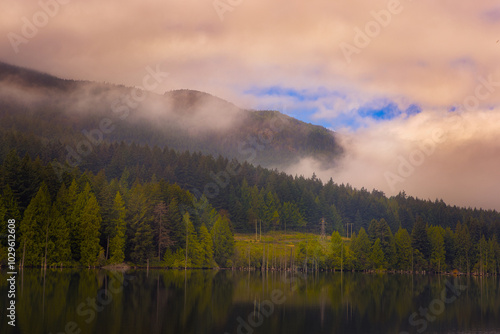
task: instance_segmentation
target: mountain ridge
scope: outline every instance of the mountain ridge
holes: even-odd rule
[[[280,168],[297,162],[303,158],[313,158],[330,167],[343,151],[334,132],[318,125],[306,123],[276,111],[243,109],[228,101],[208,93],[187,89],[179,89],[166,92],[162,95],[146,91],[140,101],[126,101],[119,105],[123,110],[128,109],[126,120],[115,122],[116,129],[105,138],[111,142],[122,141],[136,141],[141,144],[165,146],[179,150],[199,151],[207,154],[224,156],[252,162],[269,168]],[[68,131],[51,129],[55,126],[71,128],[76,132],[89,131],[97,126],[101,119],[117,116],[113,107],[119,100],[131,95],[133,88],[120,85],[63,79],[44,73],[0,62],[0,106],[4,106],[0,112],[1,122],[22,130],[24,124],[29,123],[26,117],[34,117],[42,122],[44,118],[51,119],[51,124],[45,124],[50,135],[45,135],[37,128],[29,129],[45,139],[75,142],[84,140],[84,136],[75,133],[72,139]]]

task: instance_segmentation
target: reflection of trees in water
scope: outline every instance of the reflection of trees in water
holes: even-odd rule
[[[167,270],[131,271],[127,274],[134,276],[123,289],[110,294],[112,300],[91,318],[89,313],[82,314],[78,312],[79,305],[97,297],[99,291],[120,287],[113,275],[103,270],[46,270],[44,291],[44,277],[40,270],[26,269],[18,274],[17,289],[17,324],[21,333],[60,333],[69,321],[74,321],[84,333],[104,332],[109,333],[213,333],[236,332],[238,316],[246,321],[252,314],[258,313],[264,303],[277,291],[285,296],[285,303],[273,305],[272,313],[254,331],[261,333],[381,332],[396,333],[402,330],[416,330],[409,323],[409,316],[421,308],[428,308],[433,299],[440,298],[447,281],[453,284],[454,277],[440,276],[345,273],[312,273],[308,274],[270,271],[266,272],[254,271],[248,272],[224,270]],[[496,277],[459,277],[460,284],[466,285],[467,289],[453,302],[445,305],[445,310],[429,323],[429,331],[447,327],[459,329],[487,326],[497,328],[500,310],[500,280]],[[0,276],[0,295],[7,295],[6,276],[3,272]],[[1,333],[10,333],[7,327],[1,327]]]

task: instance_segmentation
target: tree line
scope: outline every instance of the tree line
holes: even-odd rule
[[[36,265],[55,263],[69,257],[69,262],[89,265],[96,255],[101,264],[122,259],[142,264],[150,258],[162,262],[167,251],[173,261],[168,265],[185,266],[208,266],[211,251],[203,224],[214,240],[213,228],[218,220],[231,232],[252,233],[258,223],[264,233],[271,231],[292,231],[320,233],[320,220],[326,221],[325,232],[330,234],[336,231],[342,236],[346,235],[346,224],[352,224],[352,230],[359,236],[362,229],[368,231],[373,219],[385,222],[394,238],[400,228],[412,231],[420,219],[431,228],[454,229],[455,235],[466,227],[470,231],[475,230],[471,243],[480,243],[483,235],[487,244],[500,235],[500,214],[493,210],[463,208],[447,205],[441,200],[430,201],[407,196],[404,192],[389,198],[378,190],[355,189],[349,185],[337,184],[331,179],[325,183],[315,177],[293,176],[249,164],[198,153],[178,152],[171,149],[122,143],[102,143],[77,166],[72,167],[55,159],[62,153],[58,143],[41,141],[35,137],[14,132],[3,132],[2,139],[6,141],[0,152],[0,178],[1,210],[3,217],[25,223],[19,237],[32,235],[35,241],[26,240],[18,254],[25,248],[34,254],[24,251],[24,263]],[[216,250],[220,243],[212,242],[213,260],[221,267],[237,260]],[[462,258],[462,268],[473,270],[475,258],[467,252]],[[394,268],[393,259],[384,251],[383,267]],[[421,253],[428,263],[431,258],[426,247]],[[56,244],[60,233],[68,245]],[[51,259],[49,255],[51,248],[60,254]],[[380,238],[381,247],[387,250],[384,239]],[[446,256],[451,257],[453,253],[448,251]],[[55,228],[65,224],[66,228]]]
[[[63,181],[56,194],[50,192],[44,180],[24,211],[20,211],[16,195],[8,185],[3,189],[0,199],[0,220],[15,219],[17,223],[17,261],[22,266],[99,266],[119,264],[125,261],[140,265],[148,264],[160,266],[202,268],[224,266],[233,253],[234,241],[231,223],[225,212],[218,212],[208,203],[199,204],[195,197],[177,185],[163,181],[143,183],[135,181],[129,188],[124,180],[114,179],[108,182],[103,173],[96,175],[85,173],[74,179],[67,185]],[[4,238],[0,246],[0,264],[6,264],[7,250]],[[2,225],[2,234],[7,227]]]
[[[154,179],[177,184],[198,198],[204,195],[215,209],[227,211],[236,231],[245,233],[254,230],[256,221],[262,222],[263,232],[292,230],[319,233],[321,219],[326,220],[326,232],[330,234],[337,229],[344,236],[346,224],[352,224],[353,231],[358,231],[362,226],[366,230],[372,219],[385,219],[394,234],[401,227],[411,230],[418,216],[431,225],[454,228],[457,221],[466,222],[472,219],[478,219],[481,225],[487,227],[489,235],[500,235],[500,215],[497,211],[447,205],[443,200],[426,200],[408,196],[403,192],[390,198],[379,190],[356,189],[348,184],[337,184],[331,179],[322,183],[314,174],[310,177],[288,175],[284,173],[221,157],[187,152],[178,152],[168,148],[153,147],[122,143],[101,143],[76,167],[65,165],[65,148],[59,141],[45,141],[37,137],[12,131],[0,134],[5,145],[0,148],[0,185],[3,189],[8,183],[18,198],[21,211],[25,209],[39,187],[41,180],[45,181],[51,193],[56,193],[62,180],[67,184],[72,175],[86,171],[96,174],[103,172],[108,180],[115,179],[124,180],[130,188],[133,181],[150,182]],[[236,172],[229,175],[228,168]]]

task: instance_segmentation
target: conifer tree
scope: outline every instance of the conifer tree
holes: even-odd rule
[[[50,218],[51,202],[47,187],[44,182],[40,187],[35,197],[33,197],[26,210],[22,221],[20,225],[22,257],[22,262],[23,266],[33,266],[44,265],[44,248],[45,248],[49,225],[51,220]]]
[[[80,263],[85,266],[92,266],[96,264],[100,249],[99,243],[101,219],[100,213],[100,209],[94,194],[90,192],[90,186],[87,184],[84,191],[81,193],[77,202],[78,207],[82,201],[85,203],[78,217],[78,236],[80,255]],[[82,197],[82,194],[88,194],[88,198],[85,202]]]
[[[471,240],[469,232],[467,225],[462,225],[459,221],[456,226],[455,237],[456,254],[455,261],[455,266],[462,272],[469,273],[470,269],[470,258],[471,244]]]
[[[412,240],[412,248],[419,250],[426,260],[428,260],[430,255],[431,246],[428,238],[427,229],[427,225],[420,216],[417,218],[412,230],[411,236]]]
[[[159,261],[161,258],[161,254],[163,254],[163,250],[171,246],[172,245],[172,241],[169,236],[170,230],[167,224],[167,207],[164,202],[160,202],[155,206],[154,213],[155,217],[155,221],[157,228],[158,252]]]
[[[219,266],[226,266],[228,259],[233,255],[234,251],[234,237],[229,224],[230,224],[229,220],[226,216],[219,216],[212,229],[211,234],[213,242],[214,254],[214,259]]]
[[[445,257],[444,232],[444,228],[437,226],[432,226],[428,228],[428,235],[431,247],[431,252],[429,262],[432,270],[440,272],[446,269]]]
[[[17,201],[12,190],[9,185],[5,185],[7,186],[3,189],[2,197],[1,195],[4,208],[4,213],[6,218],[9,219],[14,219],[15,221],[20,223],[22,218],[19,210],[19,206]]]
[[[190,214],[186,212],[183,217],[183,223],[186,229],[186,233],[185,248],[184,248],[186,256],[185,261],[185,267],[201,267],[203,260],[203,255],[200,249],[200,245],[198,241],[198,237],[193,224],[190,218]]]
[[[207,228],[203,222],[200,228],[199,234],[199,238],[201,257],[202,258],[201,263],[201,267],[206,268],[211,268],[215,265],[213,257],[214,255],[213,246],[213,242],[210,234]]]
[[[364,228],[361,228],[357,236],[351,238],[351,249],[355,260],[355,265],[357,269],[367,269],[370,265],[370,258],[369,258],[372,245],[366,232]]]
[[[337,231],[332,232],[331,240],[332,262],[333,268],[343,270],[344,250],[344,244],[341,237],[339,232]]]
[[[69,264],[71,258],[70,237],[69,239],[70,233],[69,228],[62,214],[58,210],[55,202],[52,206],[50,214],[50,228],[48,236],[48,243],[46,246],[48,250],[47,255],[47,261],[48,265],[54,264],[57,265]]]
[[[112,214],[110,225],[112,229],[111,239],[110,244],[110,263],[120,263],[124,261],[125,257],[124,250],[125,252],[125,234],[126,230],[125,215],[126,215],[125,204],[120,193],[121,192],[117,192],[113,203]]]
[[[394,238],[395,240],[395,247],[396,251],[395,256],[396,259],[395,264],[395,268],[399,270],[410,270],[411,268],[412,255],[411,238],[407,230],[400,227],[396,233]]]
[[[371,250],[370,259],[371,265],[373,269],[382,270],[380,269],[385,269],[387,268],[387,264],[381,245],[380,239],[378,238],[377,238],[374,243]]]

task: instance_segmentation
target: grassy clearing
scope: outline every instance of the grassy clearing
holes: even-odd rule
[[[331,237],[329,236],[322,240],[319,235],[311,233],[290,232],[285,235],[283,232],[269,232],[261,236],[253,234],[234,234],[235,244],[235,250],[234,263],[235,267],[259,267],[264,264],[269,267],[278,268],[283,268],[297,261],[300,257],[299,250],[301,244],[314,243],[319,246],[324,254],[328,254],[330,247],[330,241]],[[344,237],[344,241],[349,240]]]

